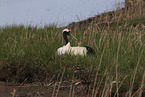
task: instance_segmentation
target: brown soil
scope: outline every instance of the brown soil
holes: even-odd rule
[[[54,85],[48,86],[40,85],[40,82],[39,84],[34,83],[22,85],[16,86],[18,85],[8,85],[7,83],[1,82],[0,83],[0,97],[53,97],[51,96],[56,97],[57,92],[58,88],[56,87],[54,95],[53,96]],[[86,97],[84,86],[81,85],[81,87],[80,85],[78,89],[78,87],[76,88],[75,86],[74,91],[75,92],[71,91],[72,92],[71,95],[75,97]],[[60,86],[57,97],[69,97],[70,91],[70,87],[64,87]]]

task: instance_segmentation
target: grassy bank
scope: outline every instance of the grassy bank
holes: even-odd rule
[[[131,91],[136,91],[143,86],[144,80],[144,70],[145,66],[144,65],[145,61],[144,59],[145,55],[144,48],[145,38],[144,28],[136,27],[130,27],[127,32],[122,30],[123,26],[116,31],[108,29],[102,29],[91,27],[83,31],[77,31],[76,29],[72,29],[72,34],[76,36],[80,40],[83,42],[83,45],[88,45],[94,48],[95,52],[96,52],[96,56],[87,56],[83,57],[79,56],[71,56],[67,55],[61,56],[56,56],[55,53],[58,47],[62,46],[64,43],[61,33],[62,29],[51,27],[46,27],[43,29],[32,28],[30,27],[26,28],[22,26],[16,27],[10,27],[2,28],[0,32],[0,40],[1,38],[0,45],[1,45],[0,50],[0,80],[10,82],[24,82],[26,78],[28,82],[38,81],[43,82],[49,81],[53,76],[53,81],[57,80],[58,74],[60,78],[64,68],[65,68],[65,72],[62,80],[72,79],[75,71],[85,70],[81,75],[86,75],[83,77],[79,77],[80,80],[85,80],[93,85],[95,79],[96,80],[95,84],[95,88],[101,89],[100,92],[103,88],[109,89],[114,88],[118,88],[120,92],[124,91],[128,92],[131,87]],[[76,45],[74,40],[70,39],[72,47]],[[115,82],[114,85],[109,86],[113,82]],[[75,74],[77,78],[79,75]],[[99,83],[100,87],[97,87]],[[116,92],[116,90],[112,92]]]
[[[144,91],[145,63],[145,33],[144,22],[138,23],[135,21],[142,21],[144,14],[141,14],[142,17],[136,18],[129,19],[129,24],[126,20],[122,21],[122,20],[111,23],[110,21],[106,21],[105,26],[101,26],[93,23],[83,29],[77,29],[77,27],[68,27],[71,29],[71,33],[75,36],[86,46],[91,46],[95,50],[96,54],[95,56],[73,56],[67,55],[59,56],[55,55],[56,49],[64,45],[64,41],[61,33],[64,28],[57,28],[54,26],[41,28],[33,27],[16,26],[4,27],[0,29],[0,75],[0,81],[4,81],[13,83],[38,82],[46,84],[66,81],[70,81],[72,83],[71,85],[70,96],[73,90],[75,81],[76,80],[81,83],[86,85],[85,89],[88,96],[100,96],[104,97],[120,96],[124,96],[128,97],[135,96],[140,96],[145,95]],[[72,47],[77,45],[74,40],[69,37],[70,42]],[[137,24],[133,25],[132,21]],[[58,87],[61,85],[59,83]],[[124,14],[121,15],[124,17]],[[54,90],[56,89],[54,86]]]

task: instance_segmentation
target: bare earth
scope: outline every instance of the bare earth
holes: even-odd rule
[[[16,86],[17,85],[9,85],[3,82],[0,82],[0,97],[53,97],[51,96],[56,97],[56,96],[59,97],[69,97],[70,93],[71,92],[71,97],[73,96],[78,97],[84,97],[88,96],[84,93],[84,87],[82,86],[78,86],[82,88],[80,88],[73,91],[70,91],[70,87],[60,87],[57,95],[57,91],[58,89],[57,86],[55,90],[56,90],[54,93],[54,85],[48,86],[46,86],[38,84],[34,83],[36,84],[28,84]]]

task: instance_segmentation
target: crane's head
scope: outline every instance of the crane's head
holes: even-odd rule
[[[77,42],[79,47],[81,45],[81,44],[82,43],[77,41],[79,40],[70,33],[72,31],[68,29],[64,29],[62,32],[64,40],[65,40],[66,44],[67,44],[69,40],[68,41],[67,35],[70,36],[76,40],[76,44]]]
[[[63,36],[65,40],[69,40],[67,39],[67,35],[70,36],[76,40],[79,40],[77,38],[73,36],[70,32],[72,30],[66,29],[65,28],[62,32]],[[66,42],[66,44],[67,44],[67,43]]]
[[[64,29],[62,32],[62,34],[69,35],[70,35],[70,31],[72,31],[68,29]]]

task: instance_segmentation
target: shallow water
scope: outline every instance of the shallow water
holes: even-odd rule
[[[12,25],[16,24],[17,25],[22,24],[27,26],[28,25],[34,26],[36,25],[39,27],[43,27],[44,25],[55,24],[59,27],[61,26],[65,26],[72,22],[76,22],[80,20],[84,20],[88,18],[104,12],[111,11],[117,9],[118,5],[121,9],[121,7],[124,7],[124,5],[122,2],[126,1],[124,0],[0,0],[0,26]]]

